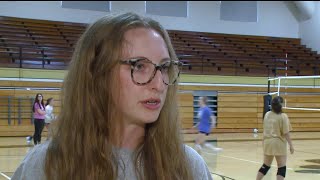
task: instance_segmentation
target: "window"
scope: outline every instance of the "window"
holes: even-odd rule
[[[231,21],[250,22],[256,22],[258,21],[257,12],[257,1],[221,1],[220,12],[220,20]]]
[[[145,1],[145,6],[146,12],[147,14],[158,15],[166,16],[183,17],[188,17],[188,2],[186,1]]]
[[[110,9],[111,4],[110,1],[61,1],[61,7],[64,8],[78,9],[83,10],[90,10],[97,11],[110,12],[111,7]]]

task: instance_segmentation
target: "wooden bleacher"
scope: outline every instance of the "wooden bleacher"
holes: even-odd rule
[[[259,36],[236,35],[168,30],[172,42],[180,60],[185,64],[181,73],[192,74],[225,75],[248,76],[280,76],[285,74],[285,70],[275,68],[285,67],[286,52],[288,56],[288,76],[303,75],[320,75],[319,66],[320,55],[300,43],[300,39],[290,38],[279,38]],[[0,67],[55,69],[66,69],[70,61],[75,43],[86,28],[86,24],[60,22],[8,17],[0,16]],[[265,92],[267,88],[253,87],[209,87],[179,86],[180,90],[213,90],[218,91],[218,127],[213,131],[218,132],[251,132],[253,128],[262,128],[262,112],[263,100],[261,92]],[[320,131],[320,122],[317,117],[320,117],[320,113],[289,110],[288,114],[293,124],[294,131]],[[7,120],[0,121],[0,135],[30,135],[33,131],[33,127],[30,123],[30,112],[22,115],[22,120],[19,125],[18,117],[13,113],[13,124],[9,125]],[[181,124],[183,128],[190,128],[193,124],[193,95],[189,93],[179,94]],[[0,96],[25,97],[32,97],[38,92],[42,92],[45,98],[53,96],[57,101],[56,113],[60,113],[58,92],[38,91],[31,91],[23,90],[19,91],[1,90]],[[15,87],[61,87],[61,83],[47,82],[0,81],[0,86]],[[319,98],[313,94],[302,98],[292,98],[292,105],[319,108]],[[288,92],[320,92],[316,89],[296,89],[288,89]],[[229,94],[223,91],[237,91],[237,93]],[[9,114],[1,114],[0,117],[7,117]],[[256,92],[248,95],[248,91]],[[31,104],[23,104],[27,107]]]
[[[226,34],[207,33],[180,31],[169,31],[173,43],[177,53],[180,55],[180,59],[187,65],[184,68],[184,73],[214,74],[231,75],[258,76],[274,76],[285,75],[285,70],[277,69],[278,68],[285,68],[285,59],[287,53],[288,65],[288,75],[319,75],[319,62],[320,56],[315,52],[300,43],[300,39],[288,38],[279,38],[259,36],[236,35]]]
[[[170,36],[175,49],[180,59],[185,65],[182,70],[182,73],[193,74],[226,75],[249,76],[278,76],[285,75],[286,71],[290,76],[297,75],[320,75],[320,69],[319,63],[320,55],[300,43],[300,39],[292,38],[285,38],[258,36],[224,34],[168,30]],[[1,16],[0,19],[0,66],[5,67],[35,68],[56,69],[66,69],[71,58],[74,46],[77,40],[86,28],[87,24],[27,19]],[[288,70],[280,69],[285,67],[286,53],[288,61]]]
[[[73,49],[77,40],[84,30],[86,26],[85,24],[75,23],[69,23],[50,21],[25,19],[21,18],[5,17],[0,17],[0,66],[5,67],[35,68],[56,69],[66,69],[71,59]]]

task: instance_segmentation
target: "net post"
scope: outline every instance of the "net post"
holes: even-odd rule
[[[270,80],[268,78],[268,88],[267,91],[269,95],[270,92]]]

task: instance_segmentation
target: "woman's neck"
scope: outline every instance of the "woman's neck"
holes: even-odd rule
[[[133,124],[127,124],[126,126],[125,124],[120,133],[122,135],[116,137],[123,137],[118,142],[120,141],[120,145],[119,143],[117,143],[120,148],[131,149],[129,150],[134,150],[140,145],[143,143],[145,134],[145,127],[140,126]],[[118,134],[120,134],[119,133],[115,133]]]

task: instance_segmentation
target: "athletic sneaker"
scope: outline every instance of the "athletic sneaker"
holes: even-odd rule
[[[223,148],[219,148],[212,145],[208,143],[204,143],[204,147],[205,147],[213,151],[218,152],[223,151]]]
[[[31,139],[29,135],[28,137],[26,137],[27,146],[28,145],[32,144],[31,143]]]
[[[31,141],[33,137],[31,136],[27,136],[26,139],[27,141]]]

